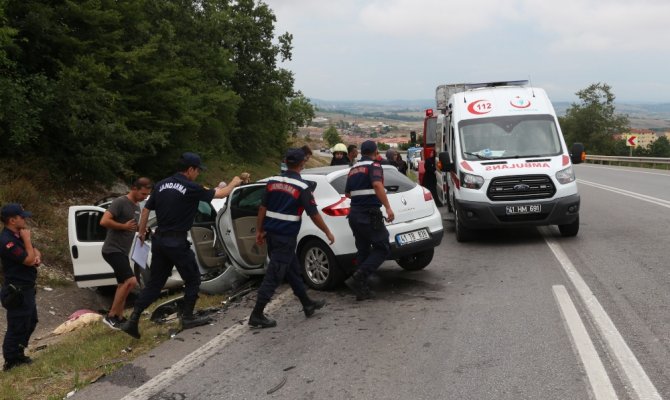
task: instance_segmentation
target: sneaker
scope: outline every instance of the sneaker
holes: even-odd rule
[[[122,322],[116,316],[112,316],[106,315],[103,319],[103,323],[104,323],[109,327],[114,330],[120,330],[119,326]]]
[[[256,328],[267,328],[274,327],[277,325],[276,321],[269,318],[262,314],[259,316],[252,313],[249,319],[248,323],[251,327]]]

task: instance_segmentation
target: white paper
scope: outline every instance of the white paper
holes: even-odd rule
[[[138,264],[141,268],[146,269],[150,248],[148,245],[144,245],[140,239],[136,237],[131,258],[134,262]]]

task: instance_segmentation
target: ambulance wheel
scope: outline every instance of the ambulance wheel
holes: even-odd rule
[[[559,225],[558,226],[560,232],[563,237],[573,237],[577,235],[579,230],[579,218],[578,216],[574,222],[569,224]]]
[[[396,260],[400,267],[408,271],[417,271],[423,269],[429,265],[433,258],[434,254],[434,248],[429,249],[421,252],[402,257]]]
[[[454,207],[454,226],[456,237],[457,242],[464,242],[471,241],[474,237],[474,233],[472,229],[467,228],[461,223],[460,218],[459,212],[457,207]]]
[[[327,244],[318,239],[312,239],[301,246],[299,260],[302,269],[302,273],[307,285],[312,288],[318,290],[323,290],[333,288],[342,281],[342,272],[332,251]]]

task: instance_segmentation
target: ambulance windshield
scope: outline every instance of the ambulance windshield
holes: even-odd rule
[[[553,156],[561,154],[561,143],[554,119],[551,115],[526,115],[522,116],[507,116],[466,120],[459,122],[459,133],[462,153],[465,160],[472,160],[518,158]]]

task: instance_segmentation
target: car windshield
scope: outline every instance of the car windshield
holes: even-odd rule
[[[510,116],[465,120],[459,123],[459,133],[464,160],[486,160],[491,159],[552,156],[561,154],[561,144],[554,118],[550,115],[528,115],[524,116]]]
[[[384,185],[388,193],[399,193],[408,191],[416,187],[416,183],[411,180],[406,176],[393,167],[384,168]],[[330,182],[332,186],[336,189],[339,194],[344,195],[345,191],[346,182],[348,175],[344,173],[344,175],[339,176]]]

